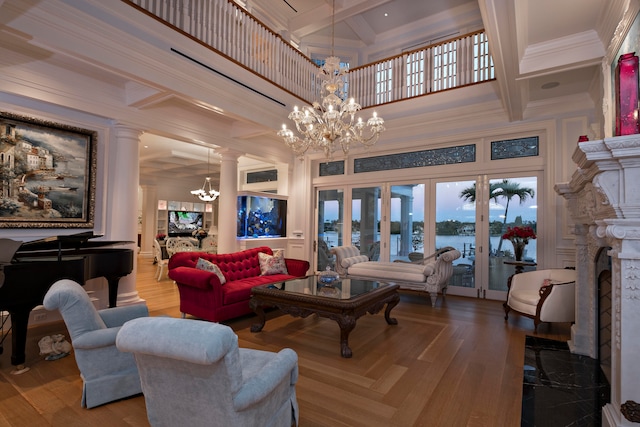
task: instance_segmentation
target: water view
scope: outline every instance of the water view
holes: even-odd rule
[[[455,248],[460,251],[462,255],[454,264],[472,264],[475,257],[475,246],[476,248],[475,236],[471,235],[463,236],[436,236],[435,247],[440,248],[450,246]],[[390,241],[390,256],[391,260],[400,259],[407,259],[406,255],[402,256],[397,252],[400,245],[400,235],[392,235]],[[535,262],[537,249],[536,240],[534,239],[529,241],[526,247],[523,260]],[[339,246],[339,240],[338,233],[334,231],[324,231],[322,237],[329,247]],[[513,256],[513,248],[511,242],[503,239],[501,251],[503,256]],[[500,240],[500,236],[494,236],[490,238],[490,253],[496,255]],[[359,233],[352,233],[352,241],[359,242]],[[424,247],[421,245],[415,248],[415,252],[424,252]]]

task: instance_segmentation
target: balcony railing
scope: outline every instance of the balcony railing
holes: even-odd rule
[[[306,102],[311,103],[321,97],[321,85],[318,77],[319,67],[294,47],[236,4],[227,0],[122,0],[155,18],[179,32],[208,47]],[[415,97],[444,90],[483,82],[495,79],[493,63],[484,31],[478,31],[350,70],[345,85],[349,96],[355,97],[363,108]]]

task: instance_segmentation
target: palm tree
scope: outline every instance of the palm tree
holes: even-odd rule
[[[521,188],[518,182],[511,181],[505,179],[500,182],[491,182],[489,188],[490,198],[494,200],[497,204],[499,198],[506,198],[506,202],[504,216],[499,244],[497,251],[500,253],[503,239],[502,236],[506,230],[507,218],[509,206],[512,198],[518,196],[520,204],[524,203],[529,197],[533,197],[535,193],[534,189],[523,187]],[[460,198],[468,202],[476,202],[476,185],[475,183],[470,187],[466,188],[461,191]]]
[[[509,206],[512,198],[516,196],[519,198],[519,203],[522,204],[530,197],[534,197],[535,193],[533,189],[525,187],[520,187],[520,183],[505,179],[500,183],[495,183],[490,185],[491,194],[491,198],[497,202],[497,199],[501,197],[506,199],[506,201],[503,224],[497,252],[500,253],[503,240],[502,237],[506,230],[507,218]]]

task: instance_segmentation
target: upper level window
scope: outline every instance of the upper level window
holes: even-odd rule
[[[392,101],[392,94],[393,72],[391,67],[392,63],[393,62],[387,61],[376,64],[376,103],[379,104]]]
[[[473,39],[474,47],[474,59],[473,82],[485,81],[494,78],[494,66],[492,58],[489,52],[489,47],[488,40],[485,33],[479,33],[474,35]]]
[[[407,97],[417,96],[426,93],[425,82],[425,50],[420,50],[407,55],[406,72],[406,77]]]
[[[457,84],[457,41],[452,41],[450,42],[441,44],[436,46],[432,49],[433,59],[433,84],[432,91],[437,91],[455,87]]]

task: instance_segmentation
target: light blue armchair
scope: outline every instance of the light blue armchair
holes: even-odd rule
[[[225,325],[198,320],[169,318],[142,318],[127,322],[118,333],[116,344],[120,350],[134,353],[139,369],[149,422],[153,426],[235,426],[286,427],[296,425],[298,412],[295,388],[298,376],[297,354],[292,349],[284,349],[277,353],[266,351],[238,348],[238,338],[231,328]]]
[[[135,360],[131,354],[120,352],[115,345],[116,337],[121,325],[134,318],[149,316],[146,305],[134,305],[96,310],[85,290],[77,283],[71,280],[64,279],[58,281],[51,286],[44,298],[44,307],[49,310],[59,310],[67,327],[75,354],[75,359],[83,380],[82,407],[92,408],[109,402],[141,393],[141,385]]]

